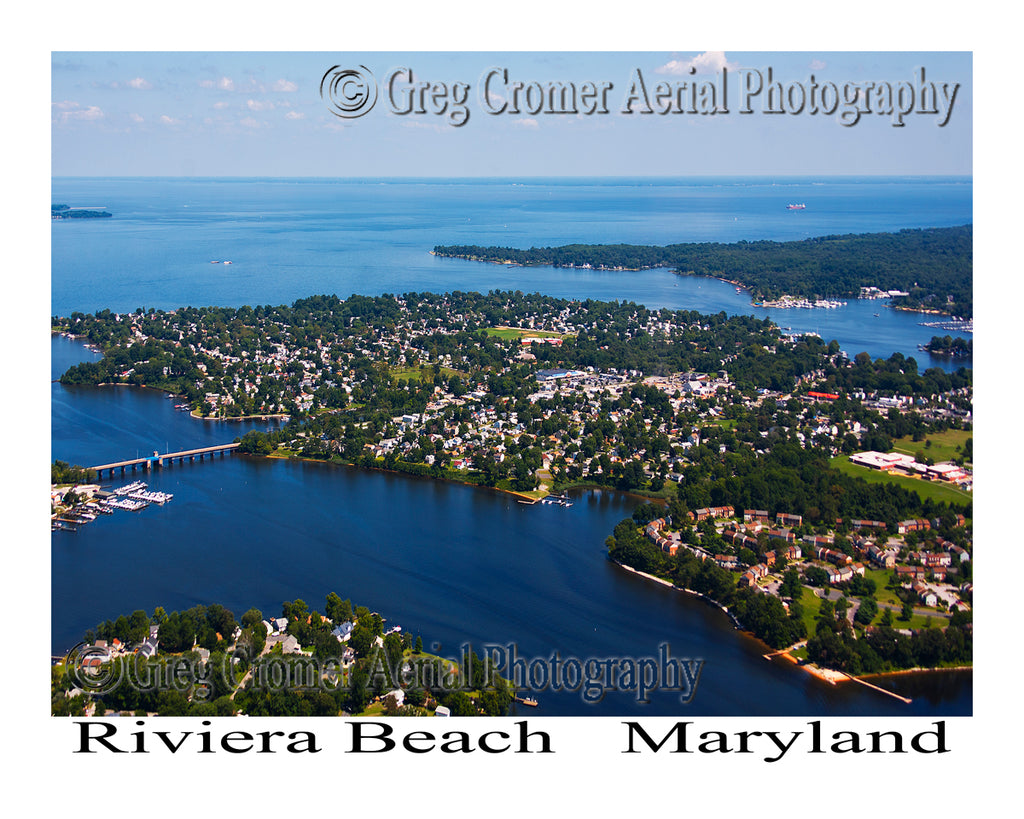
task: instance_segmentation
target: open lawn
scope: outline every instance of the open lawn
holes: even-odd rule
[[[916,493],[923,499],[930,498],[937,501],[958,504],[972,503],[973,495],[949,484],[890,474],[851,463],[847,456],[837,456],[831,460],[831,466],[853,477],[860,477],[871,483],[894,483]]]
[[[814,590],[806,586],[802,586],[803,591],[801,599],[801,603],[803,607],[803,620],[809,637],[814,636],[815,632],[816,619],[821,605],[822,600],[817,595]]]
[[[421,381],[425,378],[429,380],[433,379],[434,375],[432,367],[397,367],[389,369],[389,375],[393,381],[403,380],[408,381]],[[448,367],[440,367],[440,374],[446,378],[449,378],[454,375],[458,372]]]
[[[892,590],[885,588],[889,581],[891,574],[890,570],[880,569],[865,569],[865,578],[869,578],[874,580],[876,584],[876,590],[874,595],[879,604],[886,603],[899,608],[903,603]]]
[[[494,336],[503,340],[515,339],[525,337],[564,337],[563,334],[550,331],[535,330],[526,328],[498,327],[487,328],[483,331],[489,335]]]
[[[930,457],[937,463],[949,460],[954,457],[958,456],[958,448],[962,448],[967,439],[973,437],[973,431],[952,429],[927,435],[923,441],[915,441],[909,436],[896,440],[893,445],[894,450],[903,454],[914,455],[919,452],[923,452],[926,456]]]

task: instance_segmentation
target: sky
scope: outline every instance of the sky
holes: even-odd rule
[[[389,177],[791,175],[972,175],[973,69],[971,52],[737,51],[343,51],[54,51],[51,56],[51,172],[53,176],[244,176]],[[576,92],[575,105],[550,103],[551,85]],[[904,117],[889,112],[893,106],[910,110]],[[936,95],[934,104],[922,95],[922,88]]]

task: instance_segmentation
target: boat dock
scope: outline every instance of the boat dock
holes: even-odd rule
[[[108,492],[97,492],[99,499],[77,504],[51,520],[51,531],[77,531],[77,527],[95,520],[98,514],[111,515],[116,510],[138,511],[152,504],[162,505],[173,499],[173,494],[159,491],[148,491],[146,482],[136,481]]]

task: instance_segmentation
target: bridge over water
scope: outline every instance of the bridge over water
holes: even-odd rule
[[[155,450],[151,456],[144,457],[88,467],[88,469],[96,472],[98,477],[102,477],[105,471],[113,478],[116,472],[123,474],[130,468],[133,472],[140,467],[145,470],[171,464],[176,460],[180,463],[187,461],[203,460],[207,456],[212,458],[219,453],[221,457],[237,449],[240,443],[231,443],[161,454]]]

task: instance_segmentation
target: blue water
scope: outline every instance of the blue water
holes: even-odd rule
[[[428,252],[437,244],[472,244],[522,247],[585,243],[666,244],[680,242],[799,239],[823,235],[962,225],[972,223],[972,182],[962,178],[896,179],[718,179],[690,180],[416,180],[54,179],[53,202],[110,207],[112,219],[54,222],[52,230],[52,314],[211,305],[284,304],[317,293],[380,295],[415,291],[518,290],[562,297],[633,301],[650,306],[769,316],[782,325],[836,339],[851,357],[862,350],[883,358],[896,351],[915,356],[923,368],[962,366],[919,352],[917,346],[944,332],[921,326],[921,316],[884,309],[880,302],[855,302],[837,310],[767,310],[751,306],[749,296],[720,281],[681,278],[664,269],[629,273],[503,267],[435,257]],[[806,202],[806,211],[786,211],[787,202]]]
[[[785,664],[765,662],[762,646],[736,633],[720,611],[623,571],[605,560],[604,538],[639,500],[614,492],[578,493],[573,508],[524,507],[493,491],[375,472],[234,456],[161,469],[147,476],[152,488],[175,493],[171,504],[137,513],[120,512],[52,538],[52,648],[63,652],[99,621],[133,611],[220,602],[239,614],[252,606],[277,615],[282,601],[300,597],[317,609],[331,590],[381,612],[453,657],[462,643],[515,644],[522,657],[653,658],[659,643],[669,642],[673,656],[705,659],[705,671],[692,704],[683,706],[675,693],[659,692],[644,706],[628,693],[610,694],[598,706],[583,704],[579,693],[539,691],[541,715],[687,714],[692,715],[955,715],[972,713],[972,676],[960,673],[894,678],[883,684],[914,698],[910,706],[860,687],[828,687]],[[250,180],[57,180],[53,184],[55,202],[111,207],[114,219],[53,224],[53,313],[104,309],[286,303],[307,295],[503,288],[726,312],[755,312],[734,287],[711,280],[682,279],[662,270],[625,274],[498,267],[430,257],[434,244],[466,242],[523,246],[572,242],[657,242],[775,238],[962,224],[972,221],[970,181],[824,180],[774,184],[768,181],[372,182]],[[156,391],[138,388],[69,388],[51,385],[51,457],[84,465],[227,441],[265,422],[205,422],[190,418]],[[849,351],[910,352],[934,333],[874,302],[833,311],[781,311],[778,323],[835,337]],[[96,357],[77,343],[55,337],[51,343],[51,379],[75,362]],[[785,212],[788,201],[808,202],[803,213]]]
[[[970,672],[891,678],[883,684],[914,700],[909,706],[859,686],[834,687],[817,681],[784,662],[766,663],[762,645],[736,632],[723,613],[701,602],[629,573],[606,560],[604,541],[617,522],[630,515],[640,499],[617,492],[576,492],[573,507],[523,506],[502,493],[450,483],[313,463],[276,461],[235,455],[102,481],[109,488],[142,477],[152,489],[174,494],[171,503],[134,512],[116,512],[72,531],[52,534],[51,648],[64,653],[101,620],[161,606],[170,611],[217,602],[240,614],[252,607],[278,617],[282,601],[300,598],[322,612],[326,595],[332,591],[385,615],[446,657],[457,657],[464,642],[476,647],[513,645],[521,659],[657,659],[659,644],[668,643],[672,657],[704,660],[704,670],[692,702],[683,706],[677,691],[655,691],[646,705],[637,703],[635,692],[611,692],[598,704],[586,704],[578,691],[537,690],[539,715],[969,715],[973,688]],[[254,424],[199,421],[173,409],[173,403],[152,389],[52,386],[53,457],[88,465],[162,448],[165,435],[174,449],[224,443]],[[91,356],[80,344],[56,336],[51,343],[54,373]]]

